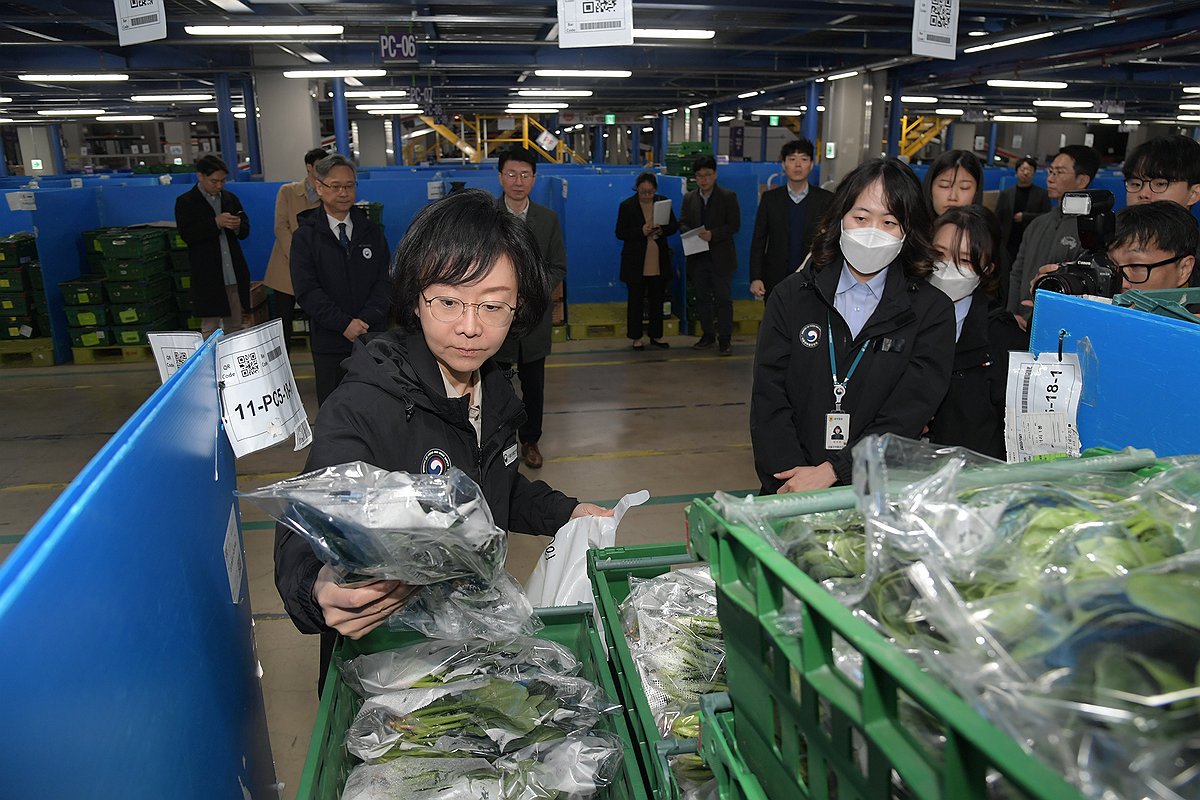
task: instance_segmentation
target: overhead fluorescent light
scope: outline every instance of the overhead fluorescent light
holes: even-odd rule
[[[514,101],[508,103],[508,107],[513,108],[540,108],[565,109],[569,107],[569,103],[565,102],[545,101]]]
[[[355,109],[365,111],[377,110],[406,111],[421,110],[421,105],[414,103],[370,103],[366,104],[359,104],[355,105]]]
[[[959,116],[964,114],[964,109],[956,108],[937,108],[935,111],[935,115],[940,116]]]
[[[1121,121],[1123,125],[1130,126],[1137,126],[1142,124],[1140,120],[1134,119],[1126,119]]]
[[[1200,104],[1190,103],[1184,103],[1179,106],[1179,110],[1190,111],[1200,111]],[[3,102],[3,99],[0,99],[0,102]]]
[[[38,116],[99,116],[107,113],[106,109],[50,109],[37,111]]]
[[[904,103],[915,104],[935,104],[939,102],[939,98],[931,96],[906,95],[901,97],[901,101]]]
[[[982,37],[988,35],[988,31],[982,30],[974,30],[968,32],[968,36],[973,37]]]
[[[254,13],[253,9],[238,0],[209,0],[213,5],[229,13]]]
[[[6,103],[13,102],[13,98],[9,97],[0,97],[0,103]]]
[[[726,123],[734,120],[736,118],[731,115],[725,116],[718,116],[718,123]]]
[[[152,115],[103,115],[96,118],[105,122],[127,122],[150,121],[159,119]]]
[[[795,109],[758,109],[750,112],[752,116],[769,116],[792,117],[801,116],[803,112]]]
[[[213,96],[209,94],[177,94],[173,95],[136,95],[129,97],[132,102],[146,102],[150,103],[159,102],[208,102],[213,100]]]
[[[418,116],[423,114],[423,109],[412,109],[400,110],[383,108],[383,109],[378,108],[367,111],[367,114],[375,116]]]
[[[1189,87],[1183,87],[1183,92],[1191,94],[1200,94],[1200,86],[1193,86]]]
[[[841,73],[825,76],[825,81],[834,81],[847,78],[854,77],[860,74],[858,70],[854,70]]]
[[[235,119],[246,119],[247,114],[243,113],[235,113],[234,116]]]
[[[632,72],[627,70],[583,69],[538,69],[533,72],[538,77],[562,77],[585,78],[631,78]]]
[[[11,123],[15,121],[11,118],[0,118],[0,124],[1,124]]]
[[[658,117],[658,115],[642,115],[641,119],[646,120],[656,120]]]
[[[1015,45],[1051,37],[1055,35],[1056,31],[1045,31],[1038,33],[1029,35],[965,48],[963,52],[968,54]]]
[[[705,40],[714,38],[716,31],[699,29],[640,29],[634,28],[633,33],[634,39],[676,39]]]
[[[540,97],[590,97],[594,94],[592,90],[549,89],[521,89],[516,93],[520,96],[537,98]]]
[[[1061,100],[1045,99],[1033,100],[1034,107],[1063,108],[1090,108],[1094,107],[1094,103],[1087,101]]]
[[[1068,111],[1060,112],[1060,117],[1074,119],[1096,119],[1096,120],[1108,118],[1108,113],[1096,112]]]
[[[755,90],[756,91],[751,91],[742,93],[736,96],[739,99],[746,99],[754,97],[759,95],[763,92]]]
[[[1200,115],[1178,115],[1176,118],[1178,121],[1187,122],[1200,122]]]
[[[1122,124],[1121,121],[1122,120],[1107,118],[1097,121],[1101,124],[1118,125]]]
[[[203,107],[197,110],[201,113],[212,114],[219,113],[219,108],[215,107]],[[245,106],[232,106],[230,110],[235,114],[240,113],[245,113]]]
[[[694,110],[702,108],[707,106],[709,104],[706,102],[702,102],[688,105],[688,109]]]
[[[86,73],[70,74],[18,74],[18,80],[29,82],[110,82],[127,81],[131,77],[127,74],[111,73],[98,73],[90,74]]]
[[[662,115],[671,115],[675,114],[680,110],[677,108],[671,108],[661,112]]]
[[[380,99],[390,97],[404,97],[408,96],[407,90],[399,89],[401,90],[359,90],[347,91],[343,94],[348,98],[359,98]]]
[[[656,129],[652,126],[647,126],[640,129],[643,133],[656,131],[654,130]]]
[[[387,74],[385,69],[303,69],[283,71],[284,77],[299,79],[322,78],[373,77],[381,77]]]
[[[402,138],[407,139],[411,139],[430,134],[436,132],[431,128],[422,128],[424,129],[415,130],[409,133],[403,134]]]
[[[996,115],[990,118],[994,122],[1035,123],[1039,120],[1035,116],[1013,115]]]
[[[1066,89],[1070,85],[1065,82],[1057,81],[1042,81],[1011,79],[991,79],[987,81],[987,86],[995,88],[1024,88],[1047,89]]]
[[[550,114],[555,114],[559,113],[560,109],[551,107],[525,106],[523,107],[509,107],[505,108],[503,113],[515,115],[530,114],[539,114],[543,113]]]
[[[333,35],[341,35],[345,29],[342,25],[332,24],[313,24],[309,25],[184,25],[185,33],[195,36],[282,36],[305,35],[310,36]]]

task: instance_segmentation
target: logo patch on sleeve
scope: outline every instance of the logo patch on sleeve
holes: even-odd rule
[[[443,475],[452,465],[450,458],[444,450],[438,448],[434,448],[427,452],[423,458],[421,468],[423,473],[434,475]]]

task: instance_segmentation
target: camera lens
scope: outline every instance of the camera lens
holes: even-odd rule
[[[1064,271],[1046,275],[1036,281],[1033,286],[1033,291],[1043,290],[1071,295],[1080,295],[1085,293],[1085,288],[1077,276]]]

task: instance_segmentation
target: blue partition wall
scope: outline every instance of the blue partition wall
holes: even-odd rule
[[[0,641],[5,642],[0,677],[6,691],[0,738],[0,798],[149,799],[277,798],[244,571],[232,586],[223,546],[234,513],[236,561],[241,562],[243,551],[235,501],[236,467],[228,442],[219,429],[213,338],[204,349],[149,399],[90,462],[0,568]]]

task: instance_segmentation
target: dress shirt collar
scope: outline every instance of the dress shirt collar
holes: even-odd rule
[[[784,184],[786,185],[789,196],[793,203],[798,203],[804,200],[807,196],[809,192],[809,186],[806,182],[799,192],[794,191],[790,183]]]
[[[336,239],[339,234],[339,224],[346,223],[346,233],[348,238],[352,239],[354,227],[351,214],[348,213],[344,220],[339,220],[325,212],[331,231]]]
[[[865,282],[861,282],[852,274],[848,265],[844,265],[839,280],[835,296],[841,295],[852,290],[858,286],[862,286],[877,301],[881,299],[885,286],[888,272],[890,267],[885,268]]]

